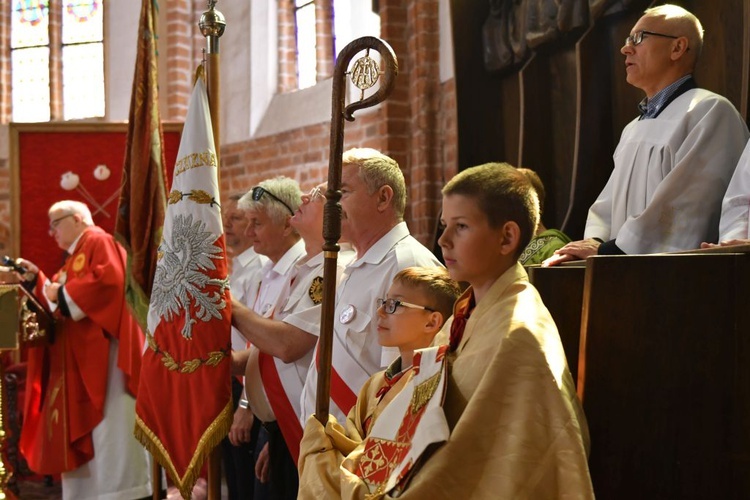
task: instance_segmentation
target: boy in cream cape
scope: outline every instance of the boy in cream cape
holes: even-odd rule
[[[347,472],[354,472],[359,464],[361,445],[383,410],[404,387],[412,376],[412,362],[415,350],[428,347],[452,311],[453,305],[460,292],[459,284],[451,279],[444,268],[409,267],[399,272],[395,277],[386,297],[378,301],[378,342],[385,347],[399,348],[400,356],[387,369],[372,376],[361,389],[356,405],[352,408],[342,426],[331,416],[325,428],[312,416],[308,420],[301,445],[299,499],[337,498],[342,496],[341,485],[345,488],[343,495],[362,497],[366,494],[366,487]],[[355,486],[359,493],[347,492],[351,486]],[[346,484],[352,482],[346,477],[353,477],[355,484]],[[343,461],[346,471],[339,470]]]

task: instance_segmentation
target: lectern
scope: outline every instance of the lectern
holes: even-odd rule
[[[0,284],[0,351],[10,351],[19,349],[21,345],[29,343],[33,344],[47,341],[53,336],[53,320],[36,299],[21,286],[17,284]],[[6,404],[5,367],[0,362],[0,499],[8,498],[7,490],[13,475],[13,471],[5,462],[5,458],[9,451],[8,447],[6,429]],[[13,439],[17,443],[17,434]]]

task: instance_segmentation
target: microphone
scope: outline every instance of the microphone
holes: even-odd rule
[[[25,268],[15,262],[17,261],[6,255],[2,257],[2,265],[8,267],[22,275],[30,272]]]

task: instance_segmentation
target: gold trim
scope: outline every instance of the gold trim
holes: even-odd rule
[[[230,429],[233,415],[233,407],[231,399],[217,417],[208,427],[201,437],[183,477],[179,477],[171,458],[160,439],[155,434],[136,413],[135,417],[134,436],[154,457],[165,470],[179,490],[184,498],[190,498],[193,487],[199,476],[203,464],[215,447],[219,445]]]
[[[435,393],[438,387],[442,374],[442,368],[435,374],[423,382],[419,383],[414,389],[410,404],[410,409],[413,415],[414,414],[418,413],[430,400]]]

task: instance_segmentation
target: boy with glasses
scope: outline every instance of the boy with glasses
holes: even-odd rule
[[[400,355],[386,370],[374,374],[361,389],[356,403],[349,413],[342,427],[333,416],[325,429],[312,416],[308,421],[301,447],[299,498],[332,498],[341,496],[340,486],[341,476],[339,468],[346,457],[347,470],[355,470],[359,463],[358,453],[353,453],[362,442],[385,407],[402,390],[412,374],[412,364],[415,350],[429,347],[435,336],[452,312],[454,302],[461,292],[459,284],[451,279],[444,268],[409,267],[397,273],[386,297],[378,300],[378,341],[384,347],[398,348]]]

